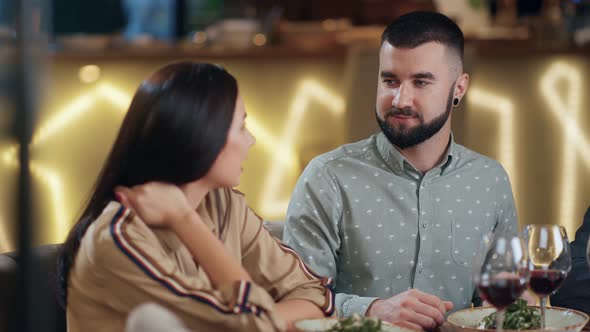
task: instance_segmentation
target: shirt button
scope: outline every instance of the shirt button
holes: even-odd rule
[[[418,273],[420,273],[420,275],[423,271],[424,270],[423,266],[419,266],[418,269]]]
[[[422,226],[423,229],[426,229],[428,227],[426,223],[423,223]]]

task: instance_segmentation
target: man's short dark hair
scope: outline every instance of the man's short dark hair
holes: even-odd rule
[[[401,16],[387,26],[382,35],[381,44],[386,41],[394,47],[403,48],[413,48],[429,42],[438,42],[455,51],[463,63],[464,37],[462,32],[455,22],[446,16],[442,14],[434,12],[412,12]]]

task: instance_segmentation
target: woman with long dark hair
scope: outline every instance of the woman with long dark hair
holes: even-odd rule
[[[248,208],[244,195],[230,189],[239,184],[242,163],[255,140],[245,126],[246,112],[234,77],[217,65],[183,62],[165,66],[146,79],[137,90],[87,206],[68,236],[58,261],[59,293],[67,312],[68,331],[123,330],[127,313],[145,301],[160,304],[177,315],[188,328],[197,331],[280,331],[289,327],[295,319],[332,316],[334,306],[330,280],[319,278],[303,264],[295,252],[271,236],[264,228],[261,220]]]

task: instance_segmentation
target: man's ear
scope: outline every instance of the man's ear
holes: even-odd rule
[[[458,105],[464,96],[467,91],[469,83],[469,75],[466,73],[462,73],[457,79],[455,82],[455,86],[453,96],[453,105],[456,106]],[[458,100],[456,104],[455,103],[455,99],[457,99]]]

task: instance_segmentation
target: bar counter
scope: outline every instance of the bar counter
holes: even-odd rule
[[[183,59],[213,62],[223,65],[237,78],[248,112],[248,126],[257,138],[257,144],[252,148],[239,189],[246,193],[251,206],[266,220],[283,220],[289,197],[299,175],[311,158],[345,143],[365,138],[378,130],[374,120],[374,110],[378,64],[378,39],[341,45],[328,39],[318,47],[302,47],[296,43],[242,49],[220,48],[199,48],[183,45],[148,47],[97,49],[93,51],[55,51],[50,54],[47,72],[43,74],[43,87],[37,126],[31,146],[33,158],[37,166],[33,171],[33,188],[37,197],[34,218],[41,220],[38,243],[61,242],[84,201],[108,151],[133,92],[144,77],[163,64]],[[516,199],[520,223],[559,223],[565,225],[571,237],[581,221],[590,196],[590,101],[586,96],[590,82],[590,47],[563,47],[524,40],[467,40],[464,67],[471,77],[469,90],[459,109],[453,113],[453,132],[458,142],[501,162],[509,173]],[[1,191],[0,220],[11,220],[11,186],[4,186]],[[11,145],[0,145],[3,178],[11,177]],[[13,238],[11,225],[0,227],[7,239]],[[6,252],[15,246],[8,241],[3,248]]]

